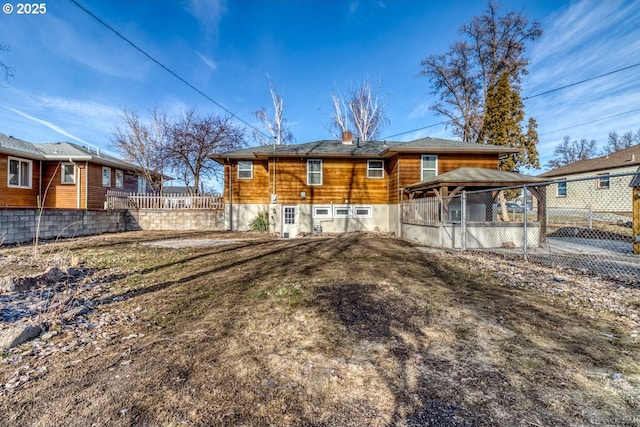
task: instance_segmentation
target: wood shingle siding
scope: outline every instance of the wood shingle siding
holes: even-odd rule
[[[77,208],[77,167],[76,170],[76,184],[62,184],[62,162],[44,162],[43,167],[43,203],[45,207],[52,208]]]
[[[367,159],[322,159],[322,185],[307,185],[307,159],[291,158],[282,158],[268,161],[254,161],[253,179],[237,179],[237,162],[233,162],[231,168],[225,164],[225,203],[229,203],[229,170],[232,174],[233,203],[245,203],[252,204],[269,203],[272,193],[278,194],[278,203],[286,204],[301,203],[344,203],[347,199],[350,203],[389,204],[389,188],[388,169],[385,161],[384,178],[367,178]],[[304,191],[305,198],[300,197]],[[274,163],[276,172],[274,177]]]
[[[21,158],[17,156],[9,156],[5,154],[0,154],[0,206],[7,207],[33,207],[37,206],[37,197],[39,193],[40,163],[38,160],[31,160],[32,167],[31,184],[31,188],[21,188],[11,187],[8,185],[9,179],[8,171],[9,165],[9,157],[16,158]],[[25,158],[24,160],[30,160]]]

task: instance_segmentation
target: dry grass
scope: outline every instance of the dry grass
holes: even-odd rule
[[[136,313],[96,331],[97,343],[77,346],[44,359],[29,358],[29,343],[18,350],[25,353],[22,363],[47,366],[47,375],[0,399],[2,426],[96,425],[301,425],[316,426],[461,425],[640,425],[640,344],[636,330],[610,313],[571,309],[560,298],[503,286],[494,277],[447,257],[446,253],[424,254],[405,241],[354,234],[331,239],[247,240],[232,245],[175,250],[144,245],[144,241],[159,238],[158,234],[127,233],[42,246],[42,258],[53,255],[60,246],[92,268],[112,286],[101,304],[89,317],[119,312]],[[16,366],[0,362],[0,382]],[[74,340],[76,336],[69,330],[55,339]],[[20,257],[20,248],[4,251]]]

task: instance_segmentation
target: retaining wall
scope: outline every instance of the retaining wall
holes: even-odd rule
[[[92,211],[73,209],[44,209],[40,218],[39,239],[44,240],[101,234],[109,232],[119,232],[137,230],[205,230],[209,231],[224,230],[224,212],[220,211]],[[21,243],[32,242],[36,236],[39,212],[37,209],[0,208],[0,244]]]

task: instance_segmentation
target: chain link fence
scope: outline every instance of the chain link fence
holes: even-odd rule
[[[529,260],[547,265],[568,267],[590,275],[640,285],[640,254],[634,252],[634,243],[638,237],[633,235],[633,204],[634,192],[630,184],[636,173],[610,174],[517,187],[496,188],[482,191],[466,191],[453,197],[443,198],[429,197],[403,202],[403,225],[428,227],[432,233],[428,235],[435,247],[466,250],[484,250],[511,256],[517,255]]]

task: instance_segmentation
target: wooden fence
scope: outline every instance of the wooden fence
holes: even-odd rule
[[[125,210],[129,209],[144,210],[224,210],[224,204],[222,196],[213,195],[201,196],[173,193],[152,194],[148,193],[129,193],[114,191],[108,191],[106,197],[105,209],[110,210]]]

